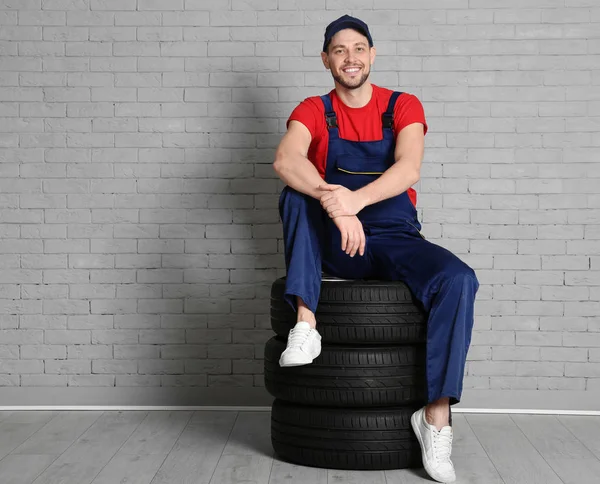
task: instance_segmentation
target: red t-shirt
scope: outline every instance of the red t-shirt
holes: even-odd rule
[[[360,108],[353,108],[346,105],[341,101],[334,88],[329,94],[332,100],[333,109],[336,113],[340,138],[352,141],[374,141],[382,139],[382,131],[381,116],[386,110],[393,91],[372,84],[373,90],[371,100],[364,106]],[[308,152],[308,159],[314,164],[322,178],[325,178],[325,171],[327,156],[329,136],[325,119],[325,111],[323,103],[319,96],[313,96],[302,101],[293,111],[288,119],[287,124],[292,120],[297,120],[306,126],[310,132],[312,137]],[[403,93],[397,98],[394,111],[394,138],[406,126],[413,123],[422,123],[424,127],[424,133],[428,132],[422,105],[417,97],[408,93]],[[409,187],[408,194],[411,201],[416,207],[416,191]]]

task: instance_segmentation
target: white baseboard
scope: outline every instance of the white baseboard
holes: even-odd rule
[[[210,410],[233,411],[270,411],[273,398],[263,387],[243,388],[236,387],[222,388],[113,387],[2,387],[0,391],[0,410],[16,411],[21,410],[72,410],[85,411],[98,410],[106,411],[153,410]],[[552,414],[557,415],[600,415],[600,392],[508,390],[464,390],[460,403],[452,407],[452,413]]]
[[[467,389],[463,393],[460,403],[452,407],[452,412],[489,413],[527,413],[550,414],[586,414],[600,415],[600,392],[596,391],[530,390],[481,390]]]

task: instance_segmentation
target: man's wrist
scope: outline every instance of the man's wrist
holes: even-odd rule
[[[354,192],[356,195],[360,203],[360,208],[361,210],[372,203],[370,200],[370,197],[367,190],[365,189],[368,187],[362,187],[364,188],[359,189]]]

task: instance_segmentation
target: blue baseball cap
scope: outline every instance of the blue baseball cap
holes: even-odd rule
[[[330,23],[326,28],[324,36],[323,52],[327,52],[328,46],[333,36],[341,30],[350,28],[357,31],[367,37],[370,47],[373,47],[373,41],[367,25],[366,23],[359,19],[348,15],[344,15]]]

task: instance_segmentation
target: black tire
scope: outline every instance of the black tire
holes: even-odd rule
[[[275,399],[272,406],[271,423],[271,439],[273,447],[278,456],[287,461],[301,465],[324,468],[354,470],[374,470],[397,469],[412,467],[422,467],[421,452],[419,445],[410,425],[410,417],[418,407],[405,406],[399,407],[359,409],[337,409],[303,406]]]
[[[326,344],[405,344],[422,343],[426,341],[426,329],[427,315],[404,282],[350,280],[323,280],[316,316],[318,330],[322,337],[322,342]],[[285,278],[279,278],[273,284],[271,290],[271,326],[277,335],[286,339],[290,330],[296,324],[296,314],[283,298],[285,286]]]
[[[362,407],[396,405],[404,405],[417,402],[426,403],[425,361],[425,345],[385,346],[351,346],[323,345],[321,353],[310,365],[280,368],[279,358],[286,346],[286,342],[274,336],[265,344],[264,375],[265,387],[272,396],[287,401],[301,404],[332,407]]]

